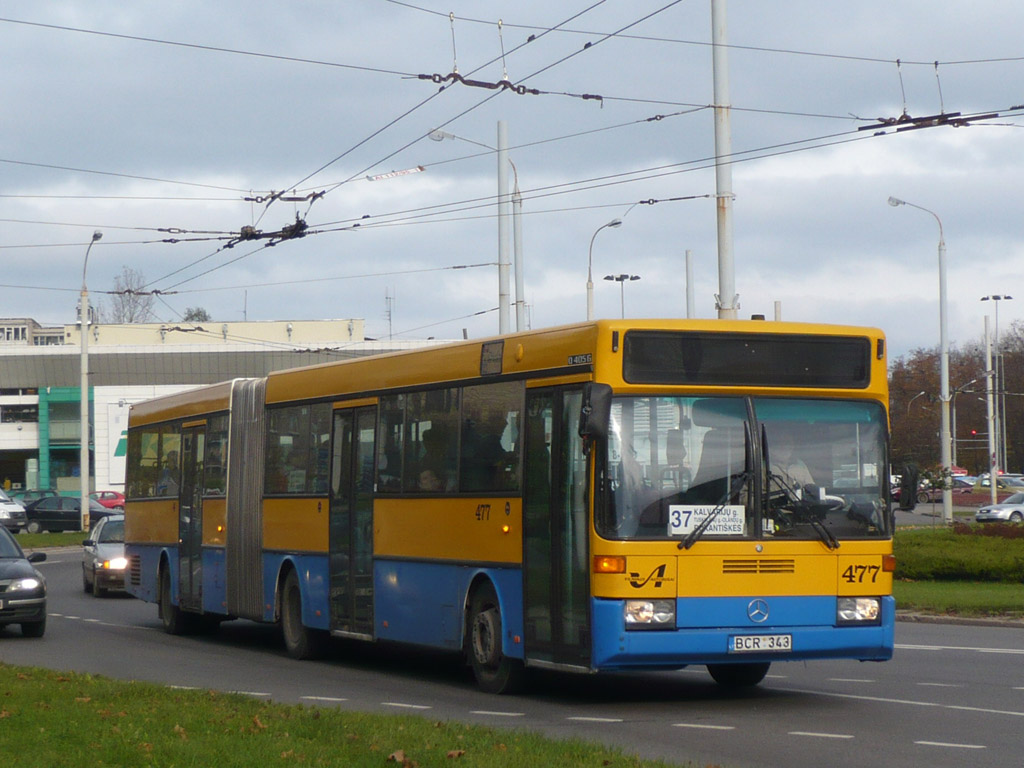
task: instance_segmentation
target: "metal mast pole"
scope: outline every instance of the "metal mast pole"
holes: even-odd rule
[[[998,466],[996,452],[996,442],[995,429],[996,423],[994,409],[994,373],[992,365],[992,346],[989,331],[989,318],[986,314],[984,319],[986,368],[986,401],[989,462],[989,470],[991,504],[997,504],[997,472]]]
[[[519,188],[517,175],[513,166],[515,178],[512,201],[513,215],[513,244],[514,250],[513,257],[514,263],[516,332],[526,330],[523,261],[522,208],[522,200]]]
[[[498,121],[497,126],[498,200],[498,241],[499,305],[499,333],[503,335],[509,332],[510,316],[510,264],[509,241],[510,201],[508,191],[508,147],[507,126],[505,121]]]
[[[80,524],[80,530],[89,531],[89,482],[90,472],[89,449],[89,398],[88,351],[89,301],[86,277],[88,258],[92,247],[103,235],[98,230],[93,233],[84,258],[80,302],[80,347],[81,351],[80,372]]]
[[[723,319],[737,319],[738,313],[733,254],[731,147],[730,112],[726,24],[726,0],[711,0],[714,104],[718,253],[719,261],[719,293],[717,299],[718,318]]]

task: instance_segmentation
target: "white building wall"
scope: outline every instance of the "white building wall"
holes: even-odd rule
[[[195,388],[191,385],[156,385],[150,386],[99,387],[94,389],[94,438],[95,490],[118,490],[123,492],[125,484],[125,460],[123,446],[118,450],[122,437],[127,434],[129,407],[134,403]]]

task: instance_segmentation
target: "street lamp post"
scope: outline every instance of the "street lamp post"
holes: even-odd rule
[[[620,299],[621,317],[625,318],[624,307],[624,285],[626,281],[637,281],[641,279],[639,275],[622,274],[616,275],[606,275],[603,280],[618,282],[620,285]]]
[[[994,357],[993,362],[994,384],[994,420],[996,432],[996,464],[1004,469],[1007,465],[1006,448],[1005,397],[1005,388],[999,338],[999,302],[1003,300],[1012,300],[1013,296],[1005,295],[990,295],[981,297],[980,301],[992,301],[994,306]]]
[[[952,493],[949,480],[951,469],[950,393],[949,388],[949,355],[947,309],[946,262],[946,248],[941,220],[936,213],[926,208],[889,196],[888,203],[895,207],[903,205],[921,210],[933,216],[939,226],[938,258],[939,265],[940,353],[940,389],[941,419],[940,450],[943,478],[942,506],[944,523],[952,524]]]
[[[606,228],[619,228],[622,224],[622,219],[616,218],[601,226],[595,231],[591,239],[588,252],[588,275],[586,287],[587,293],[587,321],[594,320],[593,291],[592,268],[592,256],[594,240],[599,232]]]
[[[93,233],[92,238],[87,248],[83,265],[82,283],[80,298],[80,346],[81,350],[80,377],[80,467],[81,492],[80,525],[82,531],[89,531],[89,423],[88,348],[89,301],[86,280],[86,273],[89,254],[93,245],[102,237],[102,233],[98,230]]]
[[[925,391],[921,391],[916,394],[908,401],[907,408],[907,415],[909,416],[912,403],[919,397],[923,396],[927,393]]]

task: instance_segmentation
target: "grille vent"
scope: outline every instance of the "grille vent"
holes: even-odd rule
[[[762,574],[790,574],[795,573],[795,560],[791,559],[723,559],[722,574],[739,574],[743,575]]]

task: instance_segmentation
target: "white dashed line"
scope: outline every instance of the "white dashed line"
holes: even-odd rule
[[[840,734],[816,732],[793,731],[787,735],[806,737],[832,739],[853,739],[855,736],[848,734]]]
[[[382,702],[381,705],[391,707],[419,710],[425,710],[433,708],[427,705],[419,705],[395,702]]]
[[[874,683],[877,681],[870,679],[842,678],[828,678],[826,679],[833,682],[852,683]]]
[[[235,690],[237,691],[230,691],[230,693],[246,696],[255,697],[269,697],[273,694],[267,692],[245,691]]]
[[[949,688],[962,688],[965,686],[958,684],[953,684],[930,682],[921,682],[916,684],[919,686],[926,687]]]
[[[333,703],[349,701],[347,698],[320,696],[303,696],[299,698],[305,700]]]
[[[914,743],[918,745],[947,748],[966,749],[984,749],[988,747],[982,745],[960,744],[925,741],[915,741]]]
[[[625,721],[621,718],[586,717],[580,716],[576,717],[567,717],[566,719],[570,721],[581,722],[604,723],[620,723]]]
[[[485,711],[481,710],[471,710],[470,714],[485,716],[510,717],[521,717],[525,716],[525,713],[519,712]]]
[[[728,731],[735,730],[735,726],[712,725],[708,724],[676,723],[671,727],[696,729],[715,730]]]

